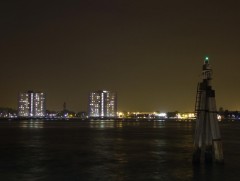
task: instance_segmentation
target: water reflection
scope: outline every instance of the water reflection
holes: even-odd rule
[[[34,128],[39,129],[40,128],[44,128],[44,121],[42,120],[30,120],[28,121],[20,121],[19,123],[19,127],[24,128]]]
[[[104,129],[107,128],[115,128],[132,127],[136,127],[140,126],[143,127],[160,128],[164,128],[165,126],[165,122],[160,120],[154,121],[136,121],[138,120],[132,121],[123,121],[105,120],[90,120],[89,122],[90,128]]]
[[[165,122],[161,120],[157,121],[154,121],[153,124],[153,128],[164,128],[165,126]]]
[[[208,180],[212,180],[216,181],[223,180],[228,180],[231,178],[225,178],[225,173],[224,175],[225,168],[224,170],[224,165],[212,164],[203,164],[199,165],[194,165],[193,168],[193,179],[197,181]]]
[[[114,128],[115,126],[113,119],[112,121],[110,120],[111,121],[96,120],[91,120],[90,123],[90,128],[97,128],[101,129],[108,128]]]
[[[192,155],[192,127],[191,123],[185,123],[154,121],[117,121],[109,120],[79,121],[50,121],[30,120],[28,121],[2,122],[0,128],[0,148],[1,152],[0,157],[1,162],[0,167],[0,176],[1,180],[99,180],[122,180],[199,180],[239,180],[239,158],[240,148],[239,123],[222,123],[223,133],[226,157],[226,164],[221,167],[214,164],[207,167],[204,163],[194,168],[191,161]]]

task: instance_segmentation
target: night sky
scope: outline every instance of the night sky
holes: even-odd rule
[[[47,110],[62,110],[63,102],[67,102],[67,109],[75,111],[86,111],[87,107],[88,92],[103,89],[118,92],[118,111],[193,111],[194,107],[197,84],[201,79],[201,71],[204,58],[207,55],[213,68],[213,87],[216,91],[217,106],[232,110],[240,110],[240,1],[234,0],[213,1],[207,0],[85,0],[21,0],[12,1],[2,0],[0,4],[0,53],[1,67],[0,76],[1,84],[0,107],[8,107],[17,108],[17,93],[29,90],[46,92],[47,98]]]

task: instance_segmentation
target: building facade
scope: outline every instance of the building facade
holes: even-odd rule
[[[23,117],[44,117],[46,114],[46,107],[45,94],[41,92],[37,92],[29,91],[25,93],[20,93],[18,99],[18,116]]]
[[[100,91],[92,92],[89,95],[88,114],[89,117],[99,117],[108,118],[112,118],[117,116],[117,94],[114,92],[112,92],[104,90],[98,90]]]

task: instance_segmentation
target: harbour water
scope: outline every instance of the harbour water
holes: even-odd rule
[[[64,180],[99,181],[155,180],[161,181],[184,180],[211,180],[215,181],[228,180],[239,180],[240,176],[240,122],[232,122],[220,123],[220,127],[223,140],[223,146],[225,165],[206,165],[202,164],[198,166],[192,166],[193,136],[195,127],[194,123],[189,122],[145,121],[104,121],[100,120],[90,121],[34,121],[0,121],[0,180],[7,181],[19,181],[56,180],[60,181]]]

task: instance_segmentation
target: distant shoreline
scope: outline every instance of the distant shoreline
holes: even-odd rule
[[[186,119],[168,118],[164,118],[160,119],[154,118],[26,118],[20,117],[22,118],[17,117],[19,118],[0,118],[0,121],[86,121],[84,122],[91,121],[124,121],[128,122],[133,121],[158,121],[175,122],[195,122],[196,119]],[[227,122],[240,121],[239,119],[223,119],[218,122]]]

